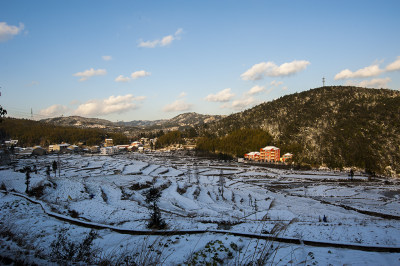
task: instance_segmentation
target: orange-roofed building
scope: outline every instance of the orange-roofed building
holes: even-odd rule
[[[267,146],[265,147],[260,149],[260,161],[267,162],[280,162],[280,149],[274,146]]]

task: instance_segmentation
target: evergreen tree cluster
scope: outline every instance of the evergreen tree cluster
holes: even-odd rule
[[[44,146],[65,142],[73,144],[82,142],[89,146],[95,145],[99,145],[103,142],[105,138],[112,138],[115,144],[125,144],[129,143],[129,139],[121,133],[111,132],[107,132],[101,129],[87,129],[71,127],[56,126],[54,125],[36,121],[24,119],[4,118],[2,123],[0,123],[0,139],[17,139],[20,146],[33,146],[37,145]]]
[[[239,157],[243,157],[245,153],[253,151],[259,151],[263,147],[273,144],[273,137],[267,132],[261,129],[238,129],[225,136],[221,137],[217,137],[214,135],[209,134],[205,136],[198,139],[196,149],[202,151],[209,151],[215,153],[220,153],[227,154],[233,156]]]

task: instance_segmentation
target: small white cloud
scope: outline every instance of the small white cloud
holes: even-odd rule
[[[104,69],[98,69],[96,70],[92,68],[88,70],[87,70],[73,74],[73,76],[82,77],[78,80],[81,81],[85,81],[89,79],[90,77],[97,76],[106,75],[107,73],[108,72]]]
[[[400,56],[398,56],[396,60],[387,66],[386,69],[388,71],[395,71],[400,70]]]
[[[289,87],[286,86],[282,87],[282,90],[287,90],[288,88]]]
[[[235,95],[236,94],[231,93],[231,88],[227,88],[221,91],[216,94],[211,94],[206,97],[205,100],[211,102],[226,102],[232,99]]]
[[[15,26],[9,25],[5,22],[0,22],[0,42],[4,42],[11,39],[16,35],[17,35],[24,29],[24,25],[23,23],[19,23],[19,26]]]
[[[267,62],[262,62],[254,65],[240,76],[244,80],[259,80],[267,76],[271,77],[288,76],[304,70],[310,63],[309,61],[301,60],[295,60],[288,63],[284,63],[279,66],[272,62],[271,61]]]
[[[337,74],[335,75],[334,79],[337,80],[341,79],[358,78],[364,78],[371,77],[379,75],[384,71],[380,69],[378,64],[374,64],[374,65],[369,66],[358,70],[354,72],[348,69],[343,70]]]
[[[121,113],[138,108],[134,101],[140,101],[144,100],[144,96],[135,97],[131,94],[120,96],[111,96],[105,99],[96,99],[90,100],[83,104],[79,105],[77,109],[74,112],[75,115],[89,116],[106,115],[114,113]]]
[[[124,77],[123,75],[119,75],[115,80],[117,82],[126,82],[130,81],[130,78],[128,77]]]
[[[174,102],[165,106],[164,105],[163,111],[166,112],[187,111],[191,110],[192,106],[192,104],[186,103],[183,99],[179,99]]]
[[[265,89],[263,86],[255,85],[257,86],[253,86],[246,94],[250,95],[254,95],[262,92],[266,90]]]
[[[175,37],[179,37],[183,32],[183,30],[184,29],[180,28],[175,32]]]
[[[147,72],[143,70],[138,71],[134,72],[131,75],[131,77],[132,79],[136,79],[147,76],[149,76],[152,74],[149,72]]]
[[[108,61],[112,60],[112,56],[102,56],[102,58],[104,61]]]
[[[154,48],[160,46],[162,46],[161,47],[170,45],[174,40],[179,40],[181,35],[183,31],[180,27],[175,33],[174,35],[169,35],[165,36],[160,39],[158,39],[151,41],[146,41],[140,40],[138,46],[139,47],[150,48]]]
[[[187,93],[185,92],[181,92],[179,96],[177,97],[182,98],[183,98],[187,96]]]
[[[166,46],[172,43],[173,40],[175,39],[173,35],[169,35],[164,37],[161,39],[160,45],[162,46]]]
[[[66,106],[55,104],[57,105],[53,105],[45,109],[40,110],[39,113],[42,116],[51,117],[60,116],[66,114],[69,110]]]
[[[385,78],[380,78],[368,80],[363,80],[365,81],[358,82],[351,80],[346,81],[345,85],[350,86],[355,86],[373,88],[387,88],[387,82],[388,84],[391,80],[391,78],[387,77]]]
[[[274,80],[270,82],[270,85],[276,87],[277,87],[283,84],[283,82],[282,81],[278,81]]]
[[[155,48],[160,42],[159,40],[149,41],[143,41],[141,40],[138,45],[138,47],[151,48]]]

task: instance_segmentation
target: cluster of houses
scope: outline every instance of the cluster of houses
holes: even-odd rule
[[[114,145],[113,139],[105,139],[104,143],[100,146],[93,146],[73,145],[66,143],[57,144],[49,145],[47,149],[40,146],[29,147],[25,148],[19,147],[17,146],[18,140],[5,141],[5,145],[8,149],[12,149],[13,153],[19,157],[32,156],[39,156],[44,155],[50,153],[99,153],[102,155],[111,155],[120,153],[122,151],[133,151],[144,152],[150,150],[153,146],[152,144],[154,140],[153,139],[141,138],[140,141],[135,141],[128,145]]]
[[[270,162],[274,163],[281,162],[285,163],[293,159],[293,154],[289,153],[284,154],[281,158],[280,155],[280,149],[274,146],[267,146],[263,148],[261,148],[259,152],[255,151],[256,152],[250,152],[244,155],[245,160],[261,162]]]

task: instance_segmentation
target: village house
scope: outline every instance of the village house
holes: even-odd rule
[[[79,146],[75,145],[71,145],[68,147],[68,151],[71,152],[79,152],[80,150]]]
[[[292,160],[293,156],[294,155],[290,153],[286,153],[281,157],[280,161],[285,163],[286,162]]]
[[[246,154],[245,154],[244,158],[251,161],[259,161],[260,159],[260,152],[251,152]]]
[[[139,141],[135,141],[131,143],[131,146],[138,148],[143,146],[143,144]]]
[[[265,147],[260,149],[260,161],[267,162],[280,162],[280,149],[274,146],[267,146]]]
[[[125,151],[129,150],[130,145],[119,145],[115,146],[120,150],[118,151]]]
[[[105,139],[105,143],[104,147],[110,147],[114,146],[113,141],[113,139]]]
[[[118,147],[114,146],[112,147],[104,147],[100,148],[100,155],[111,155],[118,154],[119,152],[119,151]]]
[[[61,152],[66,152],[68,147],[71,145],[66,143],[65,143],[63,144],[59,144],[49,145],[49,152],[58,152],[63,153]]]
[[[5,143],[6,147],[10,147],[14,146],[14,147],[18,144],[18,140],[11,140],[3,142]]]

